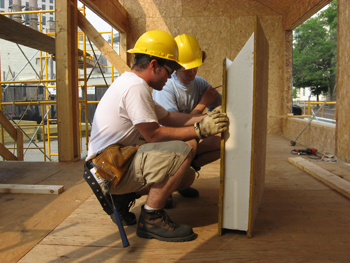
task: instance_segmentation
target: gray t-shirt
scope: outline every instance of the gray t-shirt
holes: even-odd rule
[[[162,106],[169,111],[181,112],[186,113],[190,113],[196,106],[200,102],[202,94],[211,86],[204,78],[197,76],[195,78],[190,84],[184,84],[179,81],[175,73],[173,73],[171,78],[167,81],[162,91],[153,90],[153,99]],[[220,93],[219,96],[208,108],[211,111],[214,107],[211,105],[215,105],[222,101],[222,97]]]

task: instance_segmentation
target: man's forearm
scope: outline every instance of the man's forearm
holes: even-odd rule
[[[192,126],[195,124],[194,123],[198,122],[203,119],[206,116],[202,114],[188,114],[176,112],[169,112],[169,114],[164,118],[159,120],[159,123],[164,126],[173,127],[177,127]]]

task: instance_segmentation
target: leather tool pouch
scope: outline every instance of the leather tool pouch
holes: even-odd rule
[[[134,156],[139,147],[140,146],[127,146],[125,147],[119,144],[114,144],[109,146],[99,155],[91,161],[100,168],[96,170],[97,175],[106,180],[111,180],[110,187],[116,188],[123,175],[126,171]]]

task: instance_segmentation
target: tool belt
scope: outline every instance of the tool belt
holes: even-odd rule
[[[90,169],[94,167],[89,163],[92,161],[89,161],[84,164],[84,174],[83,176],[86,181],[89,185],[93,191],[101,205],[104,211],[110,216],[113,212],[113,207],[110,198],[103,193],[102,189],[98,183],[93,175],[91,174]]]
[[[139,147],[140,146],[123,146],[119,144],[114,144],[109,146],[100,154],[91,161],[98,167],[96,173],[96,175],[106,180],[110,180],[110,187],[116,188],[119,182],[126,171],[134,156]]]

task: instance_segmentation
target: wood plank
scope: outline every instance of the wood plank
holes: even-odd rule
[[[331,2],[333,0],[297,0],[289,9],[283,18],[283,29],[286,30],[293,30],[309,18],[320,10],[325,6]]]
[[[16,128],[16,136],[17,152],[17,159],[18,161],[22,161],[24,160],[23,147],[23,135],[22,131],[18,128]]]
[[[324,183],[347,197],[350,198],[350,182],[347,181],[322,168],[308,161],[301,157],[294,157],[292,158],[288,158],[289,162],[290,162],[305,171]]]
[[[247,234],[250,238],[252,235],[253,229],[264,190],[265,182],[266,143],[267,129],[267,115],[268,93],[269,46],[258,16],[255,19],[255,23],[254,60],[253,109],[252,124],[252,152],[251,156],[252,160],[250,179],[250,192],[249,215],[249,220]]]
[[[1,143],[0,144],[0,155],[6,160],[12,160],[17,161],[17,157],[10,151]]]
[[[1,110],[0,113],[0,123],[3,128],[4,128],[17,144],[17,157],[8,150],[4,145],[0,143],[0,155],[4,157],[7,160],[16,160],[23,161],[23,136],[22,132],[18,128],[14,128],[14,127],[2,112]]]
[[[124,7],[120,4],[118,0],[103,0],[105,1],[97,0],[81,0],[81,2],[87,6],[94,12],[113,27],[118,30],[118,31],[123,33],[127,32],[128,21],[127,18],[128,14]]]
[[[13,193],[34,194],[59,194],[63,192],[64,190],[64,186],[62,185],[34,185],[14,184],[0,184],[0,193],[13,194]]]
[[[1,28],[0,26],[0,38],[19,44],[35,49],[47,52],[51,54],[55,54],[55,39],[49,36],[39,32],[27,26],[21,24],[1,14],[0,19]]]
[[[225,139],[222,133],[221,139],[220,160],[220,182],[219,195],[219,199],[218,226],[218,235],[222,235],[223,223],[223,213],[224,206],[223,208],[224,196],[224,188],[225,166]],[[227,112],[226,108],[227,88],[227,67],[226,63],[227,59],[225,58],[223,61],[223,73],[222,80],[223,78],[222,85],[222,112],[226,113]]]
[[[319,162],[315,162],[315,165],[319,166],[324,169],[332,173],[349,182],[350,182],[350,171],[341,167],[338,167],[342,164],[340,163],[335,163]]]
[[[121,74],[125,72],[126,71],[130,71],[130,69],[125,62],[115,51],[105,40],[99,33],[91,24],[85,17],[82,13],[78,11],[78,25],[82,30],[94,44],[101,52],[117,71]]]
[[[9,120],[6,117],[3,113],[4,112],[0,111],[0,125],[8,132],[10,136],[14,139],[16,138],[16,130]]]
[[[77,0],[69,0],[65,1],[56,1],[56,25],[55,23],[56,41],[61,44],[56,46],[56,65],[57,105],[58,139],[59,162],[72,161],[80,160],[80,145],[81,141],[79,138],[79,113],[78,74],[78,60],[77,56],[78,52],[77,33],[77,13],[79,12],[77,8]]]

